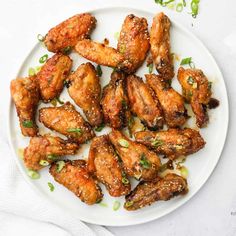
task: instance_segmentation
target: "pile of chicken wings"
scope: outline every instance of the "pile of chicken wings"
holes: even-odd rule
[[[96,25],[96,18],[88,13],[75,15],[48,31],[43,42],[49,51],[55,53],[52,57],[48,59],[41,69],[36,75],[23,78],[17,78],[11,81],[11,94],[16,107],[22,134],[31,138],[28,146],[24,151],[24,164],[28,170],[38,171],[46,166],[50,165],[50,173],[56,181],[71,191],[85,203],[90,205],[101,202],[103,195],[99,183],[103,184],[112,197],[125,196],[124,208],[128,210],[136,210],[160,200],[168,200],[178,195],[186,194],[188,190],[187,180],[181,176],[173,173],[168,173],[164,177],[159,175],[162,167],[161,158],[165,157],[172,161],[181,156],[185,156],[195,153],[204,147],[205,142],[199,131],[189,128],[183,128],[189,118],[185,104],[190,103],[196,119],[197,128],[205,127],[209,121],[207,111],[213,98],[209,81],[201,69],[189,69],[179,68],[177,78],[182,87],[182,95],[171,87],[171,82],[174,76],[174,68],[171,54],[170,41],[170,31],[171,23],[168,17],[163,13],[157,14],[153,19],[150,33],[146,18],[129,15],[124,20],[118,40],[117,48],[113,48],[106,44],[93,41],[89,36]],[[46,104],[58,97],[65,86],[69,95],[78,107],[82,109],[86,119],[77,111],[75,106],[68,102],[60,106],[42,107],[39,111],[39,121],[46,127],[51,130],[64,135],[65,139],[47,134],[41,135],[36,122],[36,112],[40,99]],[[79,55],[96,64],[114,68],[110,81],[105,87],[101,88],[100,77],[93,64],[89,62],[80,65],[76,70],[72,72],[72,60],[68,55],[68,48],[76,51]],[[64,155],[75,155],[78,149],[91,139],[88,160],[62,160]],[[145,74],[145,81],[134,74],[146,59],[149,52],[152,56],[147,60],[155,66],[156,73]],[[97,137],[93,129],[105,125],[112,128],[112,132]],[[141,121],[145,129],[137,132],[133,132],[134,115]],[[130,178],[135,178],[141,182],[131,191]],[[135,138],[129,138],[124,134],[123,129],[128,127]]]

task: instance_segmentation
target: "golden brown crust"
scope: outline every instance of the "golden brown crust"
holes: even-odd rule
[[[187,102],[190,102],[193,111],[196,117],[196,122],[197,126],[201,128],[206,126],[209,121],[208,113],[207,112],[206,107],[208,104],[211,98],[212,92],[207,78],[201,70],[197,69],[185,69],[181,66],[178,71],[178,79],[182,87],[182,92]]]
[[[111,79],[108,85],[103,89],[103,93],[101,103],[104,115],[104,118],[105,122],[109,124],[112,128],[119,129],[128,125],[130,118],[131,120],[131,115],[129,109],[129,104],[127,95],[125,89],[125,74],[118,72],[113,72],[111,76]]]
[[[187,111],[184,104],[184,100],[182,96],[179,93],[169,86],[169,84],[165,82],[163,78],[157,75],[153,74],[148,74],[144,76],[146,76],[147,82],[154,91],[159,101],[163,111],[166,123],[167,123],[168,127],[172,128],[177,127],[184,125],[188,118]]]
[[[130,176],[138,179],[149,180],[153,179],[153,178],[157,177],[157,173],[161,165],[161,163],[159,157],[152,151],[151,151],[145,146],[139,143],[130,140],[119,131],[113,129],[109,136],[110,139],[118,154],[122,160],[125,172]],[[125,144],[126,146],[123,145]]]
[[[45,44],[48,50],[52,52],[63,52],[66,48],[70,47],[74,47],[78,41],[89,37],[90,34],[95,27],[96,25],[96,19],[91,14],[87,13],[82,13],[84,14],[78,14],[64,21],[50,30],[46,36],[45,40]]]
[[[48,59],[41,69],[37,75],[37,78],[39,85],[41,97],[44,101],[45,102],[47,102],[59,96],[63,88],[63,83],[66,78],[69,74],[70,70],[72,66],[72,60],[67,56],[60,53],[56,54],[52,57],[53,58]]]
[[[67,160],[66,162],[65,160],[65,165],[60,172],[57,169],[57,163],[52,164],[50,168],[50,173],[54,178],[57,182],[63,185],[81,199],[81,201],[89,205],[95,204],[96,203],[102,200],[103,195],[101,190],[99,186],[95,180],[90,176],[87,170],[87,165],[85,160],[77,160],[73,161]]]
[[[201,149],[205,146],[205,142],[198,131],[190,128],[183,129],[171,129],[164,131],[153,132],[149,131],[141,131],[135,133],[135,137],[136,141],[141,143],[155,150],[159,154],[165,155],[167,157],[172,160],[178,157],[193,154]]]
[[[21,131],[24,136],[32,136],[30,137],[36,136],[38,132],[38,128],[35,121],[35,115],[37,107],[39,100],[39,91],[37,82],[34,76],[32,77],[22,78],[18,78],[14,80],[12,80],[10,85],[11,95],[15,105],[19,119]]]
[[[131,111],[140,118],[140,119],[148,128],[153,129],[158,129],[163,127],[164,120],[162,115],[162,111],[159,103],[152,89],[146,84],[145,84],[141,78],[134,75],[131,75],[127,77],[127,89],[129,101],[130,103]]]
[[[69,94],[76,104],[82,108],[89,122],[93,126],[97,126],[101,125],[103,121],[103,117],[102,110],[100,104],[101,88],[99,78],[96,71],[94,67],[91,63],[86,63],[79,66],[76,71],[69,76],[68,79],[71,83],[70,87],[68,89]]]
[[[103,134],[103,136],[96,137],[94,138],[90,147],[88,162],[88,170],[92,173],[94,173],[98,180],[104,184],[110,195],[114,197],[118,197],[123,195],[127,195],[130,191],[131,187],[129,182],[124,173],[118,161],[118,158],[107,136]],[[126,180],[126,182],[123,181]]]
[[[89,140],[95,136],[95,135],[89,124],[84,120],[80,113],[76,111],[73,105],[68,102],[63,105],[59,107],[51,107],[41,108],[39,111],[39,120],[48,128],[52,130],[54,130],[66,136],[72,141],[80,144],[85,142]]]
[[[141,18],[137,17],[132,14],[129,14],[125,19],[121,29],[120,36],[118,42],[117,48],[120,53],[124,55],[126,62],[122,65],[119,67],[122,69],[127,73],[130,74],[135,72],[143,63],[150,47],[149,39],[148,26],[147,21],[145,18]],[[130,62],[127,67],[127,61]]]
[[[152,55],[153,61],[159,74],[166,80],[171,80],[174,76],[174,69],[172,60],[171,56],[170,45],[170,29],[171,23],[168,17],[162,12],[158,14],[153,18],[153,21],[150,34],[151,53]]]
[[[176,196],[186,194],[188,191],[187,180],[182,177],[175,174],[168,174],[163,178],[162,179],[158,178],[148,182],[140,182],[132,192],[127,196],[126,197],[126,201],[124,205],[124,208],[129,211],[137,210],[146,206],[150,205],[155,202],[158,201],[162,200],[166,201]]]
[[[49,135],[45,135],[43,136],[39,136],[31,138],[28,147],[25,148],[24,153],[24,163],[26,167],[27,168],[31,170],[39,170],[45,167],[43,166],[45,165],[41,164],[40,165],[40,161],[45,161],[49,163],[47,164],[50,164],[57,160],[62,156],[67,155],[74,155],[78,149],[78,145],[74,143],[71,143],[62,139],[58,137],[54,137]]]

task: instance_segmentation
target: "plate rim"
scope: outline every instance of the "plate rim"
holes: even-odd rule
[[[206,183],[209,179],[218,164],[225,146],[225,144],[227,137],[229,125],[229,101],[227,89],[223,75],[220,68],[217,63],[214,57],[210,51],[205,45],[194,33],[178,22],[175,17],[171,17],[172,24],[191,37],[204,49],[205,53],[207,53],[209,58],[214,65],[217,70],[217,74],[221,77],[223,84],[223,90],[225,94],[226,109],[226,113],[224,114],[226,123],[223,130],[224,140],[220,146],[218,158],[212,163],[211,168],[201,182],[192,193],[185,196],[182,201],[178,202],[173,206],[169,209],[163,210],[162,214],[150,216],[146,218],[142,219],[137,218],[133,218],[126,222],[118,223],[119,224],[110,222],[105,224],[99,218],[95,221],[90,219],[87,217],[79,216],[72,213],[66,208],[62,209],[68,213],[68,214],[77,219],[85,222],[97,225],[110,226],[116,227],[127,226],[142,224],[158,219],[169,214],[182,206],[186,203],[197,194]],[[33,188],[35,192],[39,193],[42,198],[46,201],[49,201],[51,205],[53,205],[58,208],[61,209],[52,199],[47,197],[47,196],[44,192],[39,190],[30,178],[28,177],[26,172],[21,165],[15,149],[14,148],[11,136],[12,130],[10,123],[11,107],[14,104],[10,95],[8,103],[7,120],[7,137],[11,151],[13,155],[18,167],[26,182]],[[86,12],[96,13],[97,11],[112,10],[127,10],[131,11],[142,12],[146,14],[155,14],[163,10],[157,9],[156,13],[150,9],[144,10],[137,8],[127,6],[123,7],[119,5],[114,6],[86,8]],[[20,72],[22,70],[23,66],[28,58],[39,44],[40,43],[36,43],[28,53],[20,65],[19,69],[17,71],[15,78],[17,78],[17,76]]]

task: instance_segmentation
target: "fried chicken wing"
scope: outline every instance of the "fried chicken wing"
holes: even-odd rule
[[[197,69],[185,69],[181,66],[178,71],[178,79],[182,87],[182,92],[187,102],[190,102],[193,111],[196,117],[196,123],[199,128],[206,126],[209,120],[208,114],[207,111],[207,106],[211,98],[212,93],[211,91],[211,87],[209,83],[207,78],[201,70]]]
[[[137,179],[150,180],[156,177],[161,164],[159,157],[157,156],[155,152],[151,151],[145,146],[139,143],[130,140],[119,131],[114,129],[109,135],[109,137],[123,163],[124,170],[128,175]]]
[[[166,80],[171,80],[174,76],[174,69],[171,55],[170,46],[170,31],[171,23],[168,17],[162,12],[161,12],[154,17],[151,29],[150,36],[151,52],[154,64],[155,64],[156,69],[161,76]]]
[[[97,203],[101,201],[103,196],[102,192],[99,186],[95,180],[89,175],[87,168],[87,164],[85,160],[78,160],[72,161],[68,160],[63,162],[65,163],[65,164],[63,168],[58,168],[58,163],[55,163],[51,165],[50,170],[50,174],[54,177],[55,181],[56,181],[64,186],[78,197],[82,200],[81,201],[89,205],[91,205]]]
[[[21,131],[24,136],[36,136],[38,132],[38,128],[35,121],[35,116],[36,110],[39,100],[39,91],[37,82],[35,78],[36,77],[29,77],[25,78],[18,78],[14,80],[11,81],[10,89],[11,91],[11,95],[15,105],[19,119]]]
[[[161,77],[154,74],[147,74],[149,75],[145,75],[147,80],[147,82],[154,91],[160,103],[163,110],[165,120],[169,128],[170,127],[179,127],[183,125],[187,120],[189,116],[188,117],[187,111],[184,105],[184,101],[183,97],[166,83]]]
[[[32,137],[28,146],[24,150],[24,163],[27,168],[31,170],[39,170],[59,159],[62,156],[67,155],[71,155],[75,154],[78,148],[78,145],[74,143],[71,143],[62,139],[58,137],[54,137],[49,135],[46,135],[42,136]]]
[[[105,185],[110,195],[114,197],[118,197],[123,195],[127,195],[130,191],[131,187],[129,181],[126,177],[124,172],[122,170],[119,161],[118,163],[118,158],[107,136],[105,135],[94,138],[90,147],[88,162],[88,170],[96,175],[97,179]]]
[[[158,129],[163,127],[164,120],[162,115],[162,111],[159,103],[153,91],[149,86],[150,85],[145,84],[141,78],[134,75],[130,75],[127,79],[127,86],[128,96],[132,113],[133,113],[139,117],[139,118],[148,128],[153,129]]]
[[[73,105],[68,102],[63,105],[59,107],[51,107],[41,108],[39,111],[39,119],[46,127],[50,129],[58,132],[68,137],[69,139],[70,140],[80,144],[85,142],[89,140],[95,136],[95,135],[89,124],[84,120],[80,113],[76,111]]]
[[[146,206],[150,205],[155,202],[161,200],[165,201],[169,200],[174,197],[179,195],[183,195],[187,194],[188,190],[187,181],[182,177],[178,175],[174,174],[168,174],[163,178],[157,178],[151,181],[147,182],[141,181],[136,187],[130,194],[126,196],[126,201],[124,205],[124,208],[129,211],[137,210]]]
[[[117,48],[120,53],[124,55],[126,61],[130,62],[130,67],[127,67],[127,63],[125,61],[125,64],[120,66],[120,68],[124,70],[125,72],[130,74],[135,72],[143,63],[150,47],[149,39],[148,26],[147,20],[145,18],[141,18],[137,17],[132,14],[131,14],[126,17],[121,29],[120,36],[118,42]]]
[[[101,103],[103,109],[104,117],[106,123],[109,123],[112,128],[119,129],[126,126],[129,122],[131,118],[131,115],[129,109],[129,104],[125,89],[124,90],[125,82],[125,76],[123,73],[117,72],[113,72],[111,76],[111,79],[108,85],[104,88]]]
[[[37,78],[40,90],[41,98],[45,101],[43,102],[47,102],[59,96],[63,88],[63,83],[65,79],[69,74],[70,70],[72,66],[72,60],[67,56],[60,53],[59,54],[55,54],[52,58],[48,59],[39,72],[38,71]]]
[[[89,37],[90,34],[95,27],[96,25],[96,19],[91,14],[87,13],[82,13],[84,14],[78,14],[64,21],[50,30],[49,31],[45,38],[44,42],[48,50],[52,52],[64,52],[68,50],[68,48],[71,48],[75,46],[78,41]]]
[[[171,129],[164,131],[153,132],[151,131],[141,131],[135,133],[135,137],[136,141],[141,143],[155,150],[158,154],[162,154],[172,160],[180,156],[192,154],[198,151],[204,147],[205,143],[204,139],[203,139],[198,131],[190,128],[186,128],[184,129]]]
[[[103,121],[103,117],[102,110],[100,104],[101,88],[99,78],[96,71],[94,67],[91,63],[86,63],[79,66],[76,71],[69,76],[68,79],[71,83],[70,87],[68,89],[69,94],[78,106],[82,108],[89,122],[93,126],[100,126]]]

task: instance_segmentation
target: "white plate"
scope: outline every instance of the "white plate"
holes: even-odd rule
[[[17,115],[12,101],[10,102],[9,113],[9,138],[11,146],[14,152],[15,159],[23,175],[32,188],[40,192],[42,196],[50,200],[52,204],[56,204],[61,208],[81,220],[91,223],[110,226],[117,226],[132,225],[147,222],[156,219],[169,213],[181,206],[191,198],[203,185],[211,174],[219,159],[223,148],[226,137],[228,124],[228,102],[226,89],[222,75],[214,59],[204,46],[194,35],[172,20],[171,39],[172,52],[176,53],[182,58],[191,56],[196,66],[204,71],[210,81],[213,81],[213,96],[220,100],[220,106],[216,109],[209,111],[210,119],[210,124],[205,128],[200,131],[207,143],[204,149],[193,155],[189,156],[185,164],[189,171],[189,193],[185,196],[178,197],[166,202],[157,202],[150,206],[134,212],[128,212],[121,207],[118,211],[113,211],[112,206],[115,200],[119,200],[123,204],[125,198],[113,198],[109,196],[102,186],[104,197],[103,201],[109,207],[103,207],[99,205],[89,206],[83,203],[75,196],[62,186],[55,182],[48,172],[48,167],[41,171],[41,178],[38,180],[32,180],[27,177],[26,170],[21,159],[18,157],[18,149],[28,146],[29,139],[22,136],[20,130]],[[120,31],[123,20],[130,13],[147,18],[150,26],[154,15],[151,13],[134,9],[120,8],[107,8],[92,11],[91,13],[97,18],[97,26],[92,35],[92,39],[98,41],[102,42],[104,38],[108,38],[111,46],[116,47],[116,40],[114,36],[116,32]],[[38,60],[42,55],[47,54],[52,55],[38,43],[27,57],[17,75],[18,76],[27,76],[29,67],[34,67],[39,65]],[[103,73],[101,81],[102,86],[106,85],[109,81],[111,69],[102,67]],[[88,153],[88,145],[84,145],[73,159],[80,158],[86,158]],[[86,60],[74,53],[71,56],[74,61],[73,69]],[[145,64],[136,73],[144,78],[144,74],[149,72]],[[69,97],[65,88],[60,98],[65,101],[69,101],[73,102]],[[47,183],[52,182],[55,187],[54,192],[50,192]],[[174,77],[173,86],[180,92],[180,86]],[[51,132],[40,124],[39,125],[41,133]],[[180,61],[175,61],[175,70],[177,71]],[[49,105],[40,104],[40,107]],[[103,134],[107,129],[97,135]],[[191,124],[195,121],[192,118]]]

